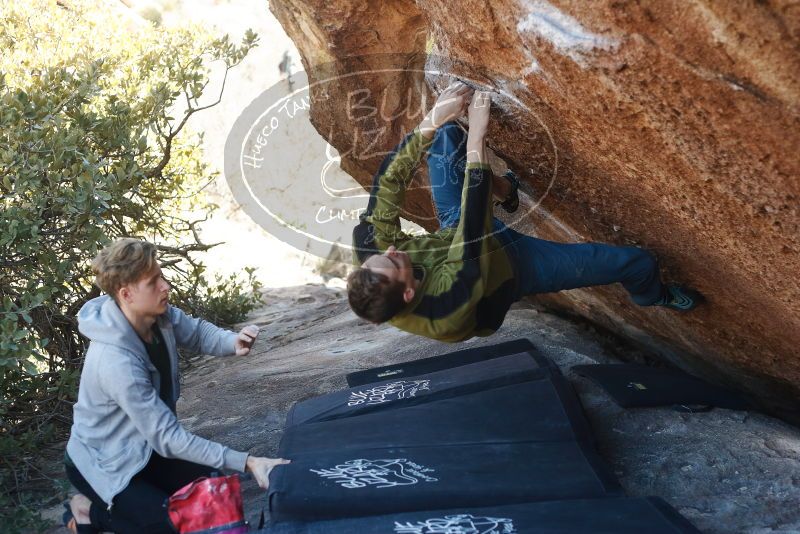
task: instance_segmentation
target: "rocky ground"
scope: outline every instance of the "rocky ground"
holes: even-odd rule
[[[629,495],[662,497],[705,532],[787,533],[800,531],[800,430],[762,414],[715,409],[708,413],[684,414],[667,408],[626,410],[616,406],[600,388],[568,370],[574,365],[623,359],[642,361],[647,355],[620,345],[618,341],[588,327],[537,309],[533,304],[515,305],[504,326],[494,337],[469,341],[467,345],[489,344],[525,336],[561,367],[578,391],[596,433],[602,453],[611,464]],[[287,411],[293,402],[345,387],[346,372],[453,351],[454,346],[409,335],[391,327],[366,324],[355,317],[347,307],[343,289],[320,285],[309,285],[267,291],[266,304],[250,321],[262,327],[254,353],[246,358],[217,359],[204,357],[187,370],[179,411],[186,426],[204,436],[259,455],[275,455]],[[254,521],[263,503],[261,492],[251,483],[246,486],[247,512]]]

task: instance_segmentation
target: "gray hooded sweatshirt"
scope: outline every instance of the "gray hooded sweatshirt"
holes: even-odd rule
[[[170,377],[161,377],[150,361],[144,344],[117,305],[109,296],[102,296],[85,303],[78,315],[79,331],[90,340],[80,380],[78,400],[73,409],[73,421],[67,451],[75,466],[100,497],[111,507],[113,499],[148,462],[153,451],[166,458],[176,458],[218,468],[244,471],[248,455],[192,434],[185,430],[179,422],[174,411],[179,395],[178,358],[177,347],[183,347],[197,352],[219,356],[234,354],[237,334],[219,328],[205,321],[190,317],[179,309],[171,306],[156,320],[168,349],[172,373]],[[160,379],[172,380],[173,397],[168,404],[159,399]]]

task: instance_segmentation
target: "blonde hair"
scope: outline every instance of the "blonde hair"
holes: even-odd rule
[[[102,249],[93,260],[91,267],[95,277],[95,284],[102,290],[116,300],[118,290],[128,284],[136,282],[153,270],[157,263],[157,248],[149,242],[133,238],[119,238]]]

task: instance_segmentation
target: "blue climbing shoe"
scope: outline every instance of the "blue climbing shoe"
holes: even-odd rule
[[[662,306],[684,312],[692,310],[705,300],[698,291],[681,286],[675,285],[668,285],[666,288],[666,294],[656,305]]]

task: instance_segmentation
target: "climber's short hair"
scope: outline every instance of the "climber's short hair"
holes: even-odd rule
[[[388,321],[403,309],[406,304],[403,297],[406,285],[399,281],[391,282],[387,276],[362,267],[349,274],[347,281],[348,299],[350,306],[356,315],[373,323],[382,323]]]

